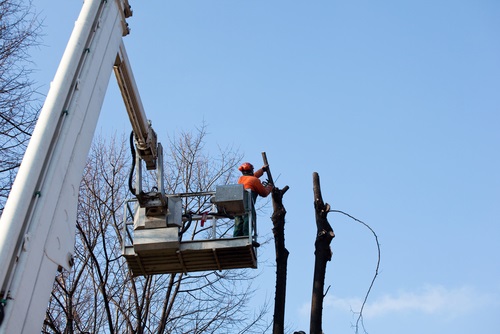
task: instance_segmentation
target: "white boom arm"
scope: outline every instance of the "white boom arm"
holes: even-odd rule
[[[135,82],[124,46],[122,45],[118,52],[114,66],[114,70],[121,92],[132,126],[136,141],[136,148],[141,158],[145,161],[148,170],[157,169],[157,136],[152,128],[151,123],[147,120],[140,97]]]
[[[4,318],[0,326],[0,333],[35,333],[40,332],[57,270],[60,266],[69,270],[72,265],[72,256],[74,249],[77,204],[80,182],[112,70],[115,68],[138,145],[156,164],[156,135],[146,120],[127,60],[121,37],[129,33],[125,19],[132,14],[127,0],[85,0],[81,11],[53,81],[0,220],[0,297],[5,303]]]

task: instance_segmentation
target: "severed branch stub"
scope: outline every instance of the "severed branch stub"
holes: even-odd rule
[[[322,334],[322,314],[324,294],[324,283],[325,279],[327,262],[331,260],[332,254],[330,244],[335,235],[333,230],[327,219],[328,212],[330,211],[330,205],[324,202],[322,197],[319,176],[316,172],[313,175],[313,183],[314,203],[316,223],[317,230],[315,244],[315,263],[313,283],[312,301],[311,305],[310,334]]]

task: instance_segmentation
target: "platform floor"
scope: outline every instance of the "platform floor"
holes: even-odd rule
[[[194,272],[246,268],[257,268],[257,250],[252,245],[248,237],[241,237],[237,238],[194,241],[181,241],[179,249],[170,249],[148,250],[137,254],[132,246],[125,247],[123,256],[125,257],[133,276],[138,276],[156,274],[185,273]]]

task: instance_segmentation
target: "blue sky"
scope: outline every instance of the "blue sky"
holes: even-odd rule
[[[179,131],[190,131],[205,121],[210,133],[206,143],[211,147],[233,145],[253,164],[261,164],[261,151],[266,151],[278,187],[291,186],[283,201],[287,210],[286,243],[289,252],[286,321],[290,329],[308,331],[314,255],[315,226],[312,187],[312,172],[319,172],[324,200],[370,225],[378,235],[382,254],[380,271],[365,309],[365,325],[368,333],[486,333],[500,327],[500,223],[500,92],[500,2],[487,0],[387,1],[230,1],[226,0],[146,1],[129,0],[135,15],[129,21],[132,33],[124,39],[144,105],[162,142]],[[328,216],[337,236],[332,242],[333,258],[327,268],[326,286],[331,286],[325,301],[323,328],[325,333],[354,333],[351,325],[356,319],[350,310],[357,310],[375,271],[377,248],[371,232],[346,216],[332,213]],[[33,0],[45,21],[44,46],[33,51],[40,91],[47,92],[83,1]],[[98,131],[131,131],[113,78],[101,115]],[[265,244],[260,251],[259,299],[274,296],[274,244]],[[271,236],[270,202],[258,220],[261,239]]]

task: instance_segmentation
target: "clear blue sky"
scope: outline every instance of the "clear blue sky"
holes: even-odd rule
[[[161,141],[181,130],[191,130],[205,121],[209,129],[208,145],[235,145],[251,163],[260,164],[262,151],[266,151],[279,187],[291,186],[283,201],[287,209],[286,244],[289,250],[287,310],[286,321],[290,329],[308,331],[314,255],[315,226],[312,187],[312,172],[319,172],[324,200],[370,225],[378,235],[382,254],[380,271],[365,311],[365,326],[369,333],[399,334],[444,333],[465,334],[494,332],[500,328],[500,105],[500,2],[495,0],[379,1],[218,0],[148,1],[129,0],[135,15],[128,20],[133,33],[124,39],[144,105]],[[338,236],[332,241],[333,258],[327,269],[326,285],[331,287],[325,300],[324,333],[353,333],[351,308],[356,311],[371,281],[376,263],[376,245],[369,230],[344,216],[331,213],[328,218]],[[39,71],[37,77],[42,91],[47,91],[83,1],[33,0],[45,21],[45,46],[33,52]],[[99,126],[104,130],[128,132],[130,128],[115,87],[108,94]],[[261,246],[259,296],[274,296],[274,244]],[[259,219],[261,239],[271,236],[270,202]]]

